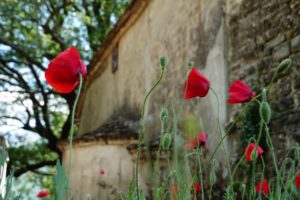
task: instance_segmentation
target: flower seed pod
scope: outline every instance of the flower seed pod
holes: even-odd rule
[[[278,74],[283,72],[287,70],[292,64],[292,60],[289,58],[284,60],[278,65],[277,70],[277,72]]]
[[[253,151],[251,153],[251,159],[252,161],[256,160],[258,156],[258,151],[257,153],[256,146]]]
[[[261,103],[260,107],[260,111],[259,111],[261,119],[267,124],[270,122],[271,116],[271,110],[270,106],[268,102],[265,101]]]
[[[191,68],[194,66],[194,62],[193,61],[189,61],[188,63],[188,67]]]
[[[210,184],[212,185],[216,183],[217,179],[216,172],[212,170],[211,172],[210,170],[210,177],[209,175],[210,180]]]
[[[163,123],[168,117],[168,111],[165,107],[161,112],[160,118]]]
[[[172,141],[172,135],[170,133],[166,133],[162,136],[161,140],[161,144],[164,150],[165,149],[169,149],[171,145]]]
[[[212,185],[214,185],[216,183],[217,179],[215,167],[215,160],[213,160],[211,168],[209,178],[211,186]]]
[[[167,67],[168,63],[168,61],[166,57],[162,57],[160,60],[160,64],[163,69],[165,69]]]

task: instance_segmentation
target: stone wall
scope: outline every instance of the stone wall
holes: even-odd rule
[[[300,142],[300,43],[300,0],[232,0],[227,2],[226,9],[227,16],[226,23],[228,32],[229,48],[228,59],[229,57],[229,81],[231,82],[237,79],[241,79],[254,88],[257,85],[265,86],[270,82],[275,69],[279,62],[285,58],[290,57],[293,61],[293,67],[284,74],[280,75],[269,94],[269,98],[273,113],[273,119],[271,125],[271,136],[280,158],[288,150],[295,145],[295,142]]]

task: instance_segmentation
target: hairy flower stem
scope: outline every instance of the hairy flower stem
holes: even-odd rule
[[[245,104],[245,105],[241,111],[240,110],[239,114],[231,124],[229,128],[226,131],[224,135],[221,139],[219,143],[217,145],[214,151],[211,155],[209,159],[209,163],[212,160],[215,154],[220,147],[223,142],[230,132],[232,128],[236,125],[236,122],[240,119],[242,115],[245,111],[248,106],[249,106],[252,101],[256,101],[260,102],[257,100],[261,95],[262,97],[262,93],[260,93],[260,94],[256,96],[256,98],[251,99],[251,101]],[[274,75],[270,84],[270,85],[267,86],[268,90],[271,90],[274,78]]]
[[[265,125],[265,129],[268,142],[267,143],[269,147],[271,154],[275,170],[277,178],[276,179],[276,191],[277,195],[275,196],[280,197],[280,186],[281,178],[277,164],[277,161],[275,153],[273,144],[270,136],[269,129],[266,123]]]
[[[197,147],[197,155],[199,167],[200,184],[201,186],[201,196],[202,198],[200,199],[204,200],[205,199],[204,196],[203,177],[201,162],[202,150],[200,147]]]
[[[175,109],[173,104],[172,104],[173,120],[173,124],[172,133],[174,138],[173,141],[173,154],[175,162],[176,176],[176,182],[180,181],[179,180],[179,169],[178,158],[177,145],[176,140],[177,142],[177,117]]]
[[[220,103],[219,98],[217,94],[214,90],[215,89],[210,88],[214,95],[215,95],[217,102],[217,122],[219,130],[220,137],[223,138],[221,139],[222,147],[223,147],[226,158],[227,166],[230,179],[231,191],[233,188],[233,182],[231,170],[230,164],[229,157],[227,149],[224,144],[223,140],[224,140],[223,137],[221,124],[220,119]]]
[[[253,151],[254,151],[255,155],[254,157],[255,159],[253,161],[252,165],[251,182],[251,187],[250,196],[251,198],[249,199],[253,199],[252,198],[253,193],[254,195],[256,194],[252,192],[255,190],[251,188],[253,188],[254,187],[255,183],[255,168],[256,164],[257,150],[259,144],[261,139],[262,134],[263,126],[264,125],[262,119],[260,121],[259,133],[258,138],[256,141],[256,145]],[[259,101],[258,103],[260,103]]]
[[[238,168],[244,159],[246,154],[244,153],[243,155],[238,162],[235,167],[232,173],[232,174],[233,179]]]
[[[156,153],[156,160],[154,168],[154,178],[155,188],[158,188],[160,183],[160,176],[157,177],[157,174],[160,174],[160,158],[162,146],[161,141],[162,138],[164,133],[164,127],[165,121],[164,119],[161,123],[161,130],[160,137],[160,141],[158,149]]]
[[[165,68],[163,67],[162,66],[160,76],[159,78],[148,92],[144,98],[142,106],[141,115],[141,125],[139,129],[138,138],[138,148],[136,161],[135,166],[135,175],[136,187],[136,191],[137,199],[139,200],[139,180],[138,176],[139,166],[139,162],[141,151],[141,145],[144,135],[144,114],[147,101],[150,95],[153,91],[159,84],[162,79],[164,72]]]
[[[210,157],[209,159],[209,163],[212,160],[215,154],[220,147],[223,143],[223,142],[228,135],[232,129],[236,124],[236,122],[240,119],[242,115],[245,112],[246,108],[250,105],[250,101],[249,103],[247,103],[244,107],[239,113],[239,114],[231,124],[230,126],[222,137],[220,141],[217,145]]]
[[[74,125],[75,113],[77,105],[82,88],[83,80],[82,74],[80,72],[79,75],[79,85],[75,100],[73,106],[71,116],[71,127],[70,131],[69,146],[69,155],[68,172],[68,177],[69,187],[71,187],[70,177],[71,171],[72,153],[72,147],[74,131]]]
[[[178,154],[177,149],[177,142],[176,144],[177,138],[177,121],[178,123],[177,116],[178,116],[180,117],[183,109],[183,104],[184,106],[185,99],[182,99],[179,104],[178,112],[178,115],[176,114],[176,113],[173,102],[171,102],[172,111],[173,115],[173,125],[172,129],[173,143],[173,158],[175,163],[176,175],[176,181],[174,182],[178,182],[180,181],[179,174]],[[184,90],[184,95],[186,94],[188,86],[188,81],[187,83]],[[188,74],[186,78],[185,76],[185,80],[189,79],[188,78]],[[189,73],[190,72],[186,73],[189,74]]]

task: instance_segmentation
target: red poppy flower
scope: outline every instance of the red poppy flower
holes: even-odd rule
[[[252,156],[251,156],[253,151],[254,151],[255,148],[257,152],[257,158],[262,155],[264,151],[263,150],[261,147],[256,145],[257,144],[251,143],[245,148],[245,156],[248,161],[252,161]]]
[[[256,96],[256,93],[251,90],[247,85],[240,80],[236,80],[238,81],[233,82],[230,87],[229,90],[230,98],[228,99],[228,103],[231,104],[248,102],[249,101]]]
[[[295,184],[297,188],[300,188],[300,173],[298,173],[295,179]]]
[[[103,175],[107,172],[106,171],[101,169],[100,172],[101,175]]]
[[[81,73],[83,77],[85,77],[87,72],[86,73],[86,68],[84,64],[80,59],[80,55],[78,51],[75,47],[71,47],[62,52],[51,61],[45,73],[45,77],[47,82],[59,93],[69,93],[73,91],[78,83],[79,83],[79,73]]]
[[[184,149],[191,150],[197,147],[198,144],[200,147],[204,147],[205,149],[207,142],[208,136],[203,132],[198,132],[200,133],[196,136],[198,137],[192,140],[186,144],[185,145],[184,147],[186,148]]]
[[[210,86],[210,81],[194,68],[192,68],[188,76],[187,82],[186,80],[184,84],[185,99],[189,99],[195,97],[202,97],[206,96],[209,90]]]
[[[259,182],[256,186],[256,192],[261,192],[265,195],[267,196],[269,193],[270,192],[268,182],[265,178],[262,182]]]
[[[42,190],[35,196],[38,198],[42,198],[46,197],[50,194],[48,190]]]
[[[192,190],[196,192],[197,194],[201,189],[201,184],[196,182],[194,182],[192,186]]]

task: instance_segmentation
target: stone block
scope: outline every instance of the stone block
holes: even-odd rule
[[[281,99],[279,100],[279,104],[278,104],[280,111],[284,111],[293,107],[294,103],[294,100],[292,96],[281,96]]]
[[[300,75],[298,75],[294,77],[293,82],[293,88],[296,90],[300,90]]]
[[[285,38],[284,34],[279,34],[278,36],[266,43],[265,49],[269,49],[273,48],[281,43],[285,40]]]
[[[257,34],[256,37],[256,44],[260,45],[265,43],[265,39],[263,35],[261,34]]]
[[[279,85],[278,83],[279,86],[277,92],[279,97],[280,96],[288,96],[291,92],[292,94],[292,90],[290,80],[283,80],[285,81],[280,81]]]
[[[299,107],[300,103],[300,92],[295,92],[293,96],[294,100],[295,107]]]
[[[300,139],[299,136],[300,138],[300,124],[289,124],[286,126],[284,126],[284,132],[289,135],[293,135],[291,136],[296,137],[299,139]]]
[[[300,51],[300,35],[299,35],[295,37],[291,40],[291,50],[293,53],[297,51]]]
[[[271,40],[272,39],[278,35],[278,32],[279,34],[281,30],[279,26],[271,28],[266,28],[265,31],[264,35],[267,40]]]
[[[300,6],[300,1],[298,0],[294,0],[290,3],[290,7],[292,11],[299,12]]]
[[[280,45],[274,48],[273,52],[273,56],[274,60],[280,60],[288,56],[289,54],[289,46],[288,42],[285,42]]]

